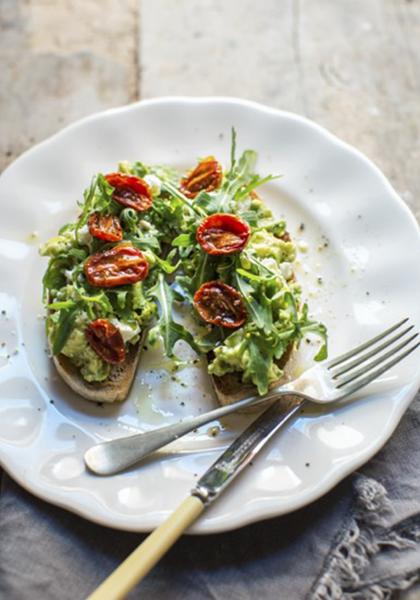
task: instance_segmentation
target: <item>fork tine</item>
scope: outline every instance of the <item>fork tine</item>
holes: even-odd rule
[[[395,336],[383,343],[378,346],[375,346],[371,351],[361,355],[360,357],[350,362],[348,362],[338,371],[333,373],[333,379],[337,379],[338,377],[351,370],[355,367],[365,362],[369,358],[374,356],[384,349],[388,347],[395,342],[401,339],[403,336],[414,328],[414,325],[412,325],[400,332]]]
[[[353,349],[337,357],[326,363],[326,367],[330,369],[351,358],[352,358],[372,345],[381,340],[400,327],[408,321],[408,317],[407,317],[383,332],[360,345]]]
[[[351,373],[349,377],[343,381],[339,381],[336,387],[340,388],[356,379],[361,376],[368,373],[371,369],[383,363],[387,359],[396,354],[395,353],[403,348],[416,338],[419,337],[417,333],[400,344],[390,350],[373,361],[369,362],[363,367]]]
[[[352,394],[363,387],[367,385],[384,373],[390,369],[414,351],[420,346],[420,341],[413,346],[386,363],[381,367],[373,371],[364,377],[356,381],[351,385],[346,388],[341,388],[342,394],[347,396]]]

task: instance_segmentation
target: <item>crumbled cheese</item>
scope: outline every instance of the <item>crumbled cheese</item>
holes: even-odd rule
[[[144,176],[144,181],[148,184],[151,189],[152,194],[157,196],[160,195],[161,189],[161,183],[160,179],[156,176],[151,174],[148,174]]]
[[[77,233],[77,239],[80,244],[89,246],[92,240],[92,237],[89,232],[88,225],[86,224],[79,228],[79,229]]]
[[[67,280],[71,283],[72,281],[72,275],[74,271],[74,267],[73,269],[66,269],[64,270],[64,274]]]
[[[118,328],[120,332],[124,342],[125,344],[140,333],[140,328],[138,325],[134,328],[127,324],[115,318],[110,321],[114,326]]]
[[[279,268],[283,276],[286,280],[289,280],[293,275],[293,268],[291,263],[289,262],[284,262],[279,264]]]

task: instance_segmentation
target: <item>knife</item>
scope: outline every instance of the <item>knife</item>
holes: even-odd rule
[[[190,525],[196,520],[206,507],[212,503],[234,479],[253,459],[265,444],[289,421],[300,412],[306,401],[292,396],[284,396],[267,408],[226,450],[210,467],[198,481],[188,497],[183,501],[167,520],[151,533],[99,587],[86,600],[119,600],[125,597],[133,588],[155,565]]]

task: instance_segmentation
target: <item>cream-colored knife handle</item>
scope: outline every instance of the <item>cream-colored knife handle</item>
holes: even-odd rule
[[[182,534],[198,517],[204,509],[204,504],[200,499],[194,496],[188,496],[179,506],[172,515],[148,536],[137,549],[133,551],[117,569],[89,596],[86,600],[119,600],[124,598],[134,587],[154,566]]]

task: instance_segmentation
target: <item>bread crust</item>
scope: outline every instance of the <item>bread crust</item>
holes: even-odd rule
[[[111,373],[105,382],[88,382],[83,379],[78,368],[72,363],[71,359],[62,354],[52,357],[55,366],[58,372],[61,377],[71,389],[84,398],[90,401],[97,402],[110,403],[121,402],[125,400],[131,388],[137,368],[146,332],[144,331],[141,336],[140,340],[134,345],[129,345],[124,362],[120,365],[116,365],[112,366]]]

